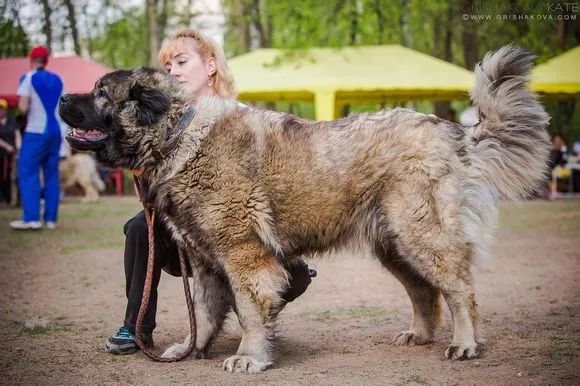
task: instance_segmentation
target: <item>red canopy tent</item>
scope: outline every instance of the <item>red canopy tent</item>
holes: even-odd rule
[[[99,64],[78,56],[66,56],[64,57],[51,57],[46,69],[61,76],[64,82],[65,90],[68,93],[85,93],[91,91],[95,83],[101,76],[113,70]],[[14,108],[17,104],[17,98],[16,93],[21,76],[30,70],[30,65],[29,58],[25,57],[18,58],[8,58],[0,59],[0,97],[8,100],[9,106]]]

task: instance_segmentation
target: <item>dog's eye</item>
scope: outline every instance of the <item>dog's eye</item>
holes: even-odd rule
[[[105,92],[101,89],[97,89],[95,95],[98,97],[104,97],[106,96]]]

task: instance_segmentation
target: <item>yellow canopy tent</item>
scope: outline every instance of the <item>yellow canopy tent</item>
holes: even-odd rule
[[[532,87],[535,91],[554,98],[580,98],[580,45],[536,67],[532,73]]]
[[[458,66],[399,45],[375,46],[346,47],[341,49],[327,48],[314,48],[303,50],[260,49],[231,59],[229,64],[233,74],[240,99],[247,101],[309,101],[315,103],[316,120],[336,119],[339,106],[348,103],[381,103],[386,101],[431,100],[441,100],[464,99],[473,83],[472,73]]]

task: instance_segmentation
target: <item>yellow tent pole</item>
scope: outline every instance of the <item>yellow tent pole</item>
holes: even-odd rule
[[[314,104],[315,102],[315,114],[316,120],[332,120],[336,118],[336,99],[334,91],[321,91],[315,93]]]

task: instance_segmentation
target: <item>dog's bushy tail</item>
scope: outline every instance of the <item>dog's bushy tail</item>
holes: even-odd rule
[[[513,199],[524,197],[535,191],[541,181],[545,179],[549,149],[549,139],[546,129],[549,122],[549,117],[533,92],[526,87],[529,73],[533,65],[535,55],[523,49],[512,46],[505,46],[496,51],[486,54],[483,61],[475,67],[475,86],[470,94],[474,103],[479,109],[481,122],[472,130],[472,138],[474,142],[472,163],[478,173],[478,178],[483,178],[500,198]]]

